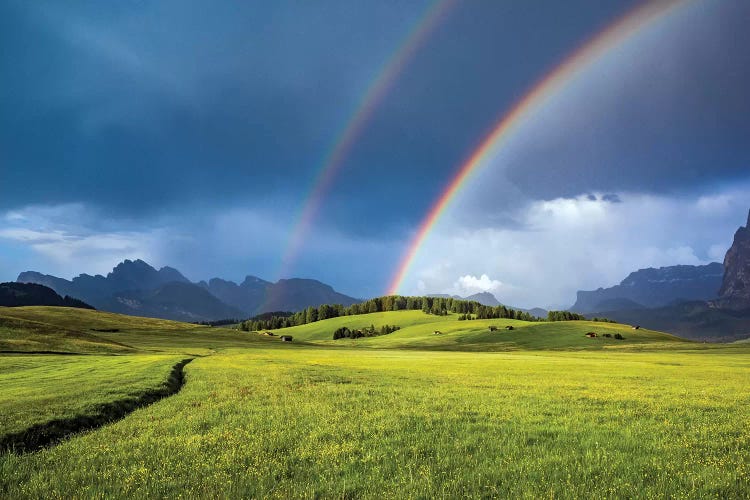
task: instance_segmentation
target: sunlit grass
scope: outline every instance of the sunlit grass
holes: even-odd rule
[[[750,363],[746,354],[674,353],[455,353],[305,349],[258,350],[244,354],[218,355],[197,360],[187,366],[187,384],[181,393],[135,413],[123,421],[41,453],[1,458],[2,493],[8,496],[252,496],[388,496],[411,497],[504,495],[517,496],[635,496],[744,497],[749,493],[750,415]]]
[[[8,356],[0,358],[19,397],[0,407],[6,421],[80,412],[82,408],[39,404],[43,395],[59,393],[68,404],[113,398],[162,378],[177,356],[154,356],[153,351],[203,354],[186,367],[186,384],[180,393],[136,411],[120,421],[37,453],[0,455],[0,498],[145,497],[480,497],[624,497],[747,498],[750,494],[750,346],[714,346],[682,341],[671,336],[625,326],[584,322],[530,323],[495,320],[457,321],[455,317],[434,317],[416,311],[340,318],[289,329],[296,341],[289,345],[256,334],[213,328],[133,329],[101,334],[104,339],[118,338],[141,353],[124,356]],[[328,341],[336,326],[364,326],[396,323],[403,329],[380,338]],[[623,333],[625,340],[583,337],[588,330]],[[488,324],[516,328],[490,332]],[[507,352],[459,352],[455,350],[498,350]]]
[[[0,384],[3,396],[0,400],[0,436],[24,430],[33,425],[60,418],[67,418],[94,413],[100,404],[136,396],[148,389],[156,388],[166,379],[173,365],[179,361],[180,357],[159,355],[107,356],[10,355],[0,357]]]

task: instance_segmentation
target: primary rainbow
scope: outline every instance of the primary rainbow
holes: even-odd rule
[[[368,86],[354,112],[333,144],[332,148],[325,157],[321,167],[292,231],[280,264],[279,277],[283,277],[285,271],[295,259],[328,190],[348,154],[378,105],[406,66],[428,37],[435,29],[457,0],[436,0],[417,21],[394,53],[383,65],[377,73],[377,77]]]
[[[493,157],[518,128],[521,123],[551,97],[561,91],[575,75],[615,48],[658,20],[663,19],[692,0],[665,0],[659,1],[647,2],[637,7],[595,36],[565,59],[549,73],[535,84],[497,123],[476,149],[462,165],[445,190],[433,205],[419,227],[398,267],[387,292],[390,295],[397,294],[420,248],[447,207],[470,178],[488,159]]]

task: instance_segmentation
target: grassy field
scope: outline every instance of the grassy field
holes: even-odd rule
[[[17,432],[29,427],[49,420],[93,413],[99,404],[135,397],[146,390],[159,386],[167,377],[173,365],[180,361],[181,357],[160,355],[113,356],[15,355],[11,356],[0,356],[0,385],[4,397],[0,401],[0,427],[4,434]]]
[[[105,342],[118,341],[130,351],[109,356],[1,356],[0,365],[21,395],[0,406],[0,422],[50,418],[47,406],[38,402],[53,391],[64,395],[60,401],[80,399],[83,403],[122,397],[115,386],[92,393],[98,381],[120,379],[135,392],[162,379],[174,361],[188,354],[200,356],[185,367],[186,383],[180,393],[135,411],[124,419],[36,453],[0,455],[0,497],[21,498],[56,497],[369,497],[631,497],[748,498],[750,487],[750,344],[704,345],[622,325],[583,322],[529,323],[502,320],[464,321],[409,311],[340,318],[275,332],[294,335],[291,345],[257,334],[188,325],[147,326],[148,320],[109,319],[121,331],[96,333]],[[338,326],[360,327],[395,323],[403,329],[386,336],[353,340],[329,340]],[[41,309],[19,308],[16,318],[53,325],[55,315]],[[70,331],[90,325],[97,313],[64,323]],[[583,337],[587,331],[621,333],[625,340]],[[57,406],[56,415],[83,411],[74,407]],[[488,331],[488,325],[513,325],[515,330]]]

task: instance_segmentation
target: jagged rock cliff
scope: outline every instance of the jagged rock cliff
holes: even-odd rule
[[[733,244],[727,252],[725,257],[724,264],[725,271],[721,288],[719,293],[720,298],[715,304],[721,308],[737,310],[750,310],[750,214],[749,212],[747,225],[738,229],[735,234]]]

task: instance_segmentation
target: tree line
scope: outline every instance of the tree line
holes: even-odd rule
[[[311,307],[292,314],[273,313],[255,317],[240,323],[240,328],[245,331],[269,330],[302,325],[332,318],[380,312],[407,310],[421,310],[425,313],[442,316],[451,313],[462,315],[466,318],[470,316],[479,319],[515,319],[527,321],[542,321],[527,312],[512,309],[502,305],[498,306],[486,306],[474,301],[469,301],[447,297],[425,297],[392,295],[372,299],[346,307],[340,304],[325,304],[318,307]]]

